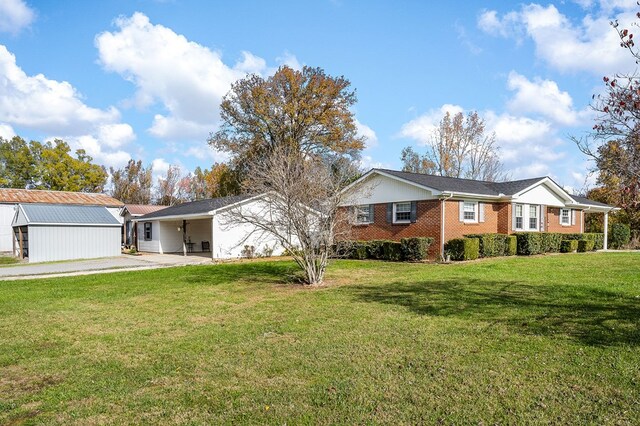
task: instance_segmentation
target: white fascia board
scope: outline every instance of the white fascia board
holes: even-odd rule
[[[458,192],[454,192],[444,191],[440,193],[448,199],[454,198],[452,199],[462,198],[467,199],[471,198],[478,199],[482,199],[498,201],[506,201],[509,199],[502,196],[487,195],[481,194],[470,193]]]
[[[178,219],[182,220],[191,219],[204,219],[211,218],[213,212],[209,212],[205,213],[191,214],[165,216],[143,219],[139,218],[135,221],[142,222],[165,221],[170,221]]]
[[[618,211],[622,209],[615,207],[609,207],[599,206],[588,204],[573,203],[565,205],[568,208],[572,208],[583,209],[587,212],[602,213],[606,213],[614,211]]]
[[[545,177],[537,182],[522,190],[517,193],[512,195],[511,199],[515,200],[521,195],[542,184],[548,184],[556,194],[567,200],[571,203],[576,204],[576,201],[572,198],[570,194],[548,177]]]

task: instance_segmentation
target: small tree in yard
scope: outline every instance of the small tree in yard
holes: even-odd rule
[[[321,69],[305,67],[299,72],[283,65],[273,76],[266,79],[254,74],[235,83],[221,104],[222,127],[209,140],[211,146],[230,155],[232,166],[242,182],[243,193],[268,195],[257,212],[235,207],[226,214],[227,220],[248,223],[260,232],[275,236],[303,270],[307,284],[320,284],[323,280],[331,248],[340,229],[342,190],[353,178],[353,164],[363,146],[364,139],[357,136],[354,118],[350,108],[356,101],[355,93],[349,90],[350,82],[344,78],[327,76]]]

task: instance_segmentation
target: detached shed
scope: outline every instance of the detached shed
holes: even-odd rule
[[[121,248],[120,223],[106,207],[100,206],[90,206],[47,204],[18,204],[12,225],[14,254],[20,258],[27,258],[31,262],[39,262],[119,256]]]

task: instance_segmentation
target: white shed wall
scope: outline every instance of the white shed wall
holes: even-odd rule
[[[13,250],[12,233],[12,223],[15,213],[15,204],[0,204],[0,252],[10,252]]]
[[[212,245],[213,257],[218,258],[234,258],[241,257],[245,245],[254,246],[256,254],[262,254],[265,247],[273,248],[273,255],[279,255],[283,253],[284,249],[273,235],[258,230],[252,225],[245,223],[241,223],[231,215],[224,213],[219,213],[214,216],[213,225],[213,241]],[[266,210],[263,203],[259,201],[255,201],[240,207],[243,209],[251,209],[251,213],[261,212]]]
[[[349,191],[345,205],[356,205],[373,204],[431,199],[436,198],[430,191],[388,177],[375,174],[363,182],[355,186]]]
[[[29,230],[29,262],[38,262],[120,256],[120,227],[76,226],[40,226],[30,225]]]
[[[137,248],[138,251],[157,253],[162,253],[160,245],[160,237],[161,235],[159,223],[158,221],[151,221],[152,225],[152,239],[148,241],[144,240],[144,222],[137,222],[138,229],[137,236],[138,237]]]

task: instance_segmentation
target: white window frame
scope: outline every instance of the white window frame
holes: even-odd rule
[[[153,229],[152,222],[143,222],[143,235],[144,241],[152,241],[153,239]],[[148,238],[147,235],[147,231],[148,233]]]
[[[370,217],[370,210],[372,206],[369,204],[365,205],[358,205],[354,207],[355,209],[355,218],[354,220],[356,225],[364,225],[369,224],[371,223],[369,219]],[[364,220],[360,220],[362,216],[366,219]]]
[[[563,208],[561,209],[560,210],[560,224],[563,226],[571,226],[571,211],[572,210]],[[563,212],[567,212],[567,218],[566,216],[567,221],[565,224],[564,219],[564,217]]]
[[[397,203],[393,203],[393,223],[396,224],[400,224],[411,223],[411,202],[399,202]],[[404,220],[397,220],[397,213],[409,213],[409,215],[408,219]],[[397,212],[397,206],[400,205],[408,205],[410,210],[406,211]]]
[[[525,211],[524,204],[514,204],[514,210],[515,208],[514,215],[514,226],[516,230],[524,230],[524,219],[525,219],[524,215]],[[522,221],[521,222],[521,226],[519,227],[517,226],[519,217]],[[521,214],[522,215],[518,216],[518,207],[522,208],[521,209]]]
[[[463,222],[466,223],[478,223],[479,215],[478,202],[470,201],[464,201],[463,204]],[[472,212],[473,214],[473,218],[469,219],[466,216],[467,213],[471,213]],[[471,207],[471,210],[467,209],[467,207]]]
[[[538,231],[539,229],[538,205],[530,204],[528,205],[529,209],[528,214],[529,212],[528,223],[528,228],[529,230]],[[535,227],[531,227],[531,219],[535,219]],[[532,218],[531,214],[533,210],[534,215]]]

